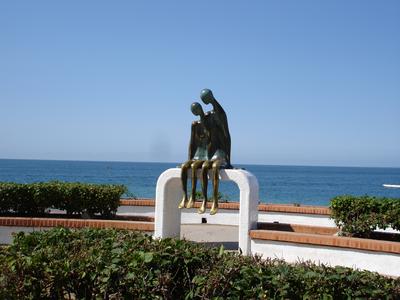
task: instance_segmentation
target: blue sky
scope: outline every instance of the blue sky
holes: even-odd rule
[[[194,118],[189,109],[192,101],[199,101],[199,91],[206,87],[211,89],[227,113],[232,139],[232,163],[299,165],[380,166],[400,167],[400,1],[98,1],[39,1],[0,1],[0,158],[144,161],[180,162],[186,160],[191,122]]]

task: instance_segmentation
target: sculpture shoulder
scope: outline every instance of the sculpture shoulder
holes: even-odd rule
[[[215,112],[214,110],[210,111],[209,111],[205,113],[205,119],[208,120],[212,120],[218,118],[218,116]]]
[[[220,117],[214,110],[212,111],[207,112],[205,117],[209,124],[214,124],[218,126],[220,126],[221,122]]]
[[[215,111],[211,110],[213,111],[209,111],[205,113],[206,116],[210,116],[215,115]]]
[[[200,121],[193,121],[192,124],[192,126],[196,126],[200,125]]]
[[[215,111],[219,114],[227,115],[226,114],[224,110],[218,101],[215,101],[213,104],[214,111]]]
[[[207,130],[207,128],[205,124],[204,124],[200,121],[193,121],[192,124],[191,129],[193,134],[194,132],[198,133],[202,133]]]

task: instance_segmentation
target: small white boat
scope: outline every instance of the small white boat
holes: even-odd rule
[[[388,188],[400,188],[400,185],[388,184],[383,184],[383,187]]]

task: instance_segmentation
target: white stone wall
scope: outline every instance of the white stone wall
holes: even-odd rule
[[[283,259],[288,262],[294,262],[310,260],[314,262],[332,266],[344,266],[359,269],[372,271],[391,276],[400,276],[400,255],[396,254],[345,248],[313,245],[274,241],[252,239],[251,244],[252,253],[260,255],[265,258],[276,258]]]

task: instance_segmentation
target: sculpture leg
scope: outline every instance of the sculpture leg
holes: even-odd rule
[[[196,193],[197,181],[197,171],[202,165],[204,161],[202,160],[197,160],[193,162],[191,166],[192,170],[192,186],[191,195],[187,204],[186,203],[186,208],[192,208],[196,198],[195,193]]]
[[[217,160],[215,162],[214,160],[212,165],[213,175],[213,201],[210,213],[212,215],[216,214],[216,213],[218,209],[218,199],[219,179],[219,169],[221,165],[221,161]]]
[[[182,209],[183,208],[184,208],[188,200],[187,193],[187,172],[190,167],[192,163],[192,161],[190,160],[181,165],[181,180],[182,184],[183,196],[182,200],[179,205],[178,208]]]
[[[212,166],[212,162],[210,161],[205,161],[202,166],[201,177],[201,182],[203,198],[202,204],[198,211],[199,214],[203,214],[204,213],[206,209],[208,188],[208,172],[209,170]]]

